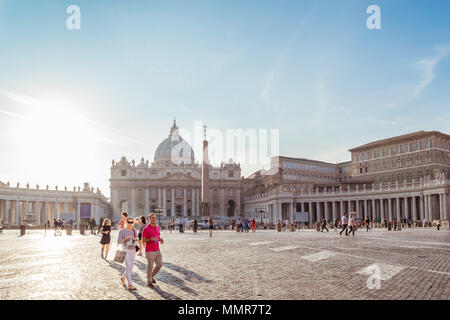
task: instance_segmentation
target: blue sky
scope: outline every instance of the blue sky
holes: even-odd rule
[[[0,0],[0,181],[73,186],[87,181],[109,195],[109,169],[112,159],[118,160],[122,155],[138,160],[143,156],[152,160],[158,143],[167,137],[174,115],[179,126],[192,129],[194,121],[201,120],[216,129],[280,128],[280,153],[287,156],[304,157],[335,163],[350,160],[348,149],[379,139],[420,130],[436,130],[449,133],[450,113],[450,1],[361,0],[261,1],[48,1]],[[73,3],[81,8],[81,30],[72,31],[66,28],[66,8]],[[366,8],[374,3],[381,8],[381,30],[368,30]],[[243,167],[243,175],[248,176],[252,169]]]

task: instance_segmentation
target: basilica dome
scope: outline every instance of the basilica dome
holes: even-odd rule
[[[169,137],[162,141],[159,145],[155,153],[155,157],[154,159],[155,163],[160,163],[162,164],[168,162],[179,165],[183,163],[184,164],[194,164],[195,159],[194,157],[194,153],[190,145],[180,136],[178,128],[176,125],[176,121],[174,119],[174,123],[170,131]]]

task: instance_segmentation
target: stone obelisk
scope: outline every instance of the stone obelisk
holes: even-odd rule
[[[202,197],[201,199],[202,217],[210,217],[210,213],[209,192],[209,169],[208,146],[208,142],[206,138],[206,126],[203,126],[204,130],[203,149],[202,174],[201,187]]]

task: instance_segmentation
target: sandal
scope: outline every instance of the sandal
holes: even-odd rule
[[[126,286],[125,282],[125,278],[123,278],[121,277],[120,279],[123,286]]]
[[[133,286],[128,286],[128,289],[131,290],[136,290],[138,289]]]

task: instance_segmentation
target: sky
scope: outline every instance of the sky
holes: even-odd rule
[[[142,156],[152,162],[158,144],[167,137],[174,118],[181,129],[193,130],[195,121],[202,121],[211,129],[222,131],[229,129],[279,129],[279,153],[284,156],[301,157],[334,163],[350,160],[349,149],[376,140],[421,130],[436,130],[450,134],[450,1],[360,0],[312,0],[276,1],[260,0],[126,1],[100,0],[92,1],[0,0],[0,181],[43,186],[72,188],[88,182],[109,197],[110,162],[125,156],[139,162]],[[365,22],[370,16],[366,11],[370,5],[378,5],[381,13],[381,29],[369,30]],[[80,7],[80,30],[70,30],[66,23],[71,14],[65,11],[71,4]],[[249,176],[258,167],[242,163],[242,175]]]

